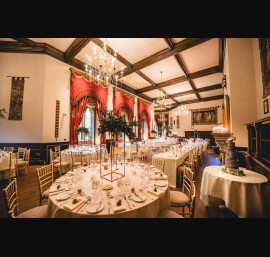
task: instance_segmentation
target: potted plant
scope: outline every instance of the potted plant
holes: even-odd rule
[[[157,137],[156,136],[157,132],[155,130],[151,130],[151,133],[153,137]],[[153,136],[153,135],[154,135],[155,136]]]
[[[82,136],[84,133],[84,136],[86,136],[90,134],[89,130],[86,128],[82,126],[81,126],[76,129],[76,133],[79,134],[81,133]]]

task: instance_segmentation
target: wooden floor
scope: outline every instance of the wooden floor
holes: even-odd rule
[[[200,199],[200,190],[201,182],[203,171],[205,166],[220,165],[220,162],[217,155],[210,148],[207,160],[200,166],[199,170],[196,174],[195,178],[196,190],[196,197],[197,195],[195,210],[194,218],[238,218],[235,214],[226,208],[206,207]],[[23,168],[18,179],[17,178],[18,184],[19,208],[19,213],[26,211],[39,205],[39,192],[37,179],[36,172],[36,168],[41,166],[30,166],[30,172],[26,173]],[[3,194],[2,190],[8,185],[8,181],[0,181],[0,188],[1,192],[0,197],[0,218],[6,218],[6,212],[4,203]],[[173,208],[174,211],[181,211],[176,208]],[[56,178],[60,176],[57,173],[55,177]],[[180,190],[179,188],[170,190]],[[147,163],[151,160],[146,160]]]

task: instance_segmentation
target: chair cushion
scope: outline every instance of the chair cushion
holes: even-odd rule
[[[20,214],[15,218],[48,218],[48,205],[46,205],[42,206],[36,207]]]
[[[67,166],[70,164],[67,162],[63,162],[62,161],[61,166]],[[58,163],[53,166],[55,167],[60,167],[60,163]]]
[[[170,200],[171,204],[185,204],[189,202],[189,199],[187,195],[182,192],[176,191],[170,191]]]
[[[181,166],[183,165],[179,166],[178,170],[180,171],[184,171],[185,170],[185,166]]]
[[[28,162],[26,161],[18,161],[17,164],[17,166],[20,166],[28,164]]]
[[[61,161],[57,159],[52,161],[54,162],[53,163],[55,164],[60,162]]]
[[[42,196],[47,198],[49,195],[50,189],[47,189],[47,190],[43,192]]]
[[[74,165],[72,166],[79,166],[83,164],[80,162],[76,162],[72,164]]]
[[[158,218],[185,218],[181,215],[180,215],[173,211],[168,209],[162,209],[158,215],[157,219]]]

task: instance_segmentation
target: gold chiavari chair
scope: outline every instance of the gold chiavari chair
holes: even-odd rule
[[[9,183],[11,182],[11,178],[14,176],[18,176],[18,169],[17,164],[18,154],[15,154],[10,152],[9,155],[10,155],[9,158],[9,166],[0,168],[0,172],[3,173],[9,172]]]
[[[139,147],[141,146],[137,145],[139,146],[133,145],[131,145],[131,150],[130,155],[132,160],[137,159],[141,159],[141,154],[140,156]]]
[[[27,171],[30,172],[29,163],[30,156],[30,152],[31,150],[29,149],[25,151],[24,159],[22,160],[18,160],[18,167],[19,167],[23,166],[27,174]]]
[[[72,169],[72,171],[74,167],[82,166],[86,165],[86,162],[83,162],[83,153],[81,152],[71,152]]]
[[[61,150],[60,145],[56,147],[53,148],[55,149],[54,154],[54,158],[55,162],[59,162],[60,160]]]
[[[19,156],[19,160],[24,160],[25,153],[27,149],[28,148],[23,148],[19,147],[18,150]]]
[[[159,169],[163,172],[164,172],[165,162],[165,160],[156,158],[152,158],[152,165]]]
[[[159,213],[157,217],[158,218],[185,218],[181,215],[180,215],[177,213],[169,209],[162,209]]]
[[[49,193],[49,188],[52,186],[53,182],[53,164],[49,164],[51,165],[44,166],[40,168],[37,168],[36,171],[38,180],[40,196],[40,206],[42,205],[42,201],[46,199],[48,199]]]
[[[59,171],[60,175],[61,177],[63,173],[63,167],[69,167],[69,162],[64,162],[62,161],[61,152],[59,155],[59,162],[55,163],[53,163],[53,168],[55,168]]]
[[[190,168],[186,167],[185,166],[184,178],[182,187],[182,191],[170,191],[170,195],[171,207],[182,207],[183,211],[181,214],[184,215],[189,215],[193,218],[196,197],[196,193],[194,179],[194,172],[192,172]],[[185,213],[185,207],[186,205],[189,209],[189,213]],[[187,191],[187,194],[184,192]]]
[[[7,216],[11,218],[48,218],[48,207],[47,205],[36,207],[20,214],[18,215],[19,210],[18,205],[19,207],[18,197],[17,180],[16,178],[11,182],[10,182],[8,186],[4,189],[3,188],[3,192],[5,204]]]

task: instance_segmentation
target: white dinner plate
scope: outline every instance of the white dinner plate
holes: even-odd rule
[[[163,187],[167,186],[167,182],[160,180],[157,181],[157,186]]]
[[[62,201],[70,198],[72,195],[71,193],[63,193],[65,194],[61,194],[57,196],[56,197],[57,202],[58,201]]]
[[[138,197],[134,194],[133,193],[132,199],[136,202],[144,202],[146,200],[146,196],[142,194],[139,194],[139,195],[143,200],[143,201]]]
[[[102,209],[103,211],[104,206],[103,202],[97,211],[97,209],[99,204],[100,203],[96,203],[92,204],[85,210],[89,213],[94,214],[100,212]]]

